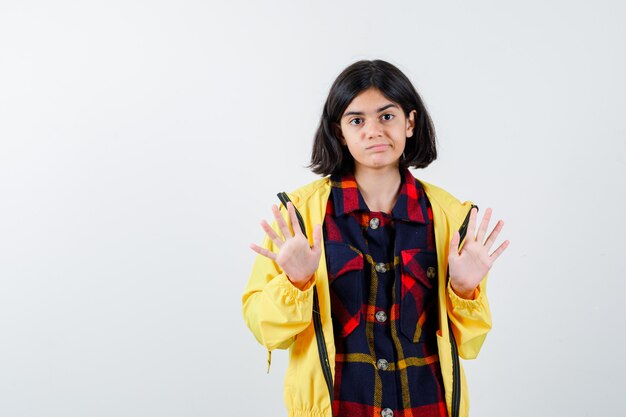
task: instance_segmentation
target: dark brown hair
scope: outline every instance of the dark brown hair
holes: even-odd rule
[[[353,172],[354,160],[347,147],[343,145],[336,135],[334,125],[339,124],[344,111],[357,95],[370,88],[376,88],[388,99],[400,105],[407,118],[411,110],[416,110],[416,124],[411,137],[407,139],[404,152],[399,162],[401,168],[424,168],[436,159],[437,155],[434,125],[418,93],[408,78],[394,65],[382,60],[363,60],[354,63],[343,70],[332,85],[325,104],[318,129],[315,136],[309,168],[315,173],[321,175],[342,174]]]

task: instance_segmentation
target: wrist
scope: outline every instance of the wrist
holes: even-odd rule
[[[450,287],[456,295],[460,297],[461,298],[469,300],[473,300],[475,297],[476,288],[463,288],[465,287],[455,285],[451,279],[450,282]]]
[[[299,289],[300,291],[304,291],[313,277],[313,275],[311,275],[311,276],[303,280],[293,280],[291,277],[287,276],[288,280],[290,281],[292,285]]]

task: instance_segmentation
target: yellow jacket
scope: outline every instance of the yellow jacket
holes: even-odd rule
[[[300,290],[293,286],[277,264],[271,260],[259,255],[256,259],[242,299],[244,319],[256,338],[269,351],[289,348],[289,361],[284,384],[284,400],[290,417],[332,417],[332,411],[328,389],[322,371],[312,319],[313,285],[317,287],[323,332],[334,379],[335,348],[332,325],[329,288],[325,254],[323,246],[319,267],[307,288]],[[452,416],[454,362],[448,324],[450,322],[456,342],[459,356],[465,359],[472,359],[476,357],[491,326],[491,317],[485,291],[486,276],[482,281],[473,300],[466,300],[457,296],[446,283],[449,242],[454,232],[459,229],[472,206],[469,202],[462,203],[445,191],[420,180],[432,207],[438,263],[439,295],[439,319],[440,327],[437,333],[439,357],[445,390],[448,415]],[[328,177],[314,181],[288,195],[303,217],[307,234],[312,243],[312,232],[315,224],[322,224],[331,187]],[[460,377],[459,417],[467,417],[469,408],[468,393],[462,368],[459,364],[456,370]],[[273,243],[267,236],[262,246],[272,251],[278,252]],[[283,207],[282,212],[286,219],[286,211]]]

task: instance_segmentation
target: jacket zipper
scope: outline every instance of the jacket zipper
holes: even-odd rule
[[[452,357],[453,367],[452,405],[451,406],[452,413],[452,417],[458,417],[460,412],[461,389],[460,378],[460,364],[457,344],[452,330],[450,320],[448,323]],[[472,204],[472,206],[459,230],[460,238],[460,245],[464,240],[466,235],[471,212],[471,209],[478,208],[477,206]]]
[[[452,399],[452,417],[459,417],[460,407],[461,389],[460,382],[460,365],[459,360],[458,351],[455,338],[451,328],[449,325],[449,328],[453,366],[453,376]]]
[[[331,410],[334,400],[334,393],[332,375],[322,327],[319,306],[319,302],[316,288],[314,288],[313,311],[313,318],[319,355],[324,376],[329,393],[330,398]]]
[[[330,399],[331,411],[333,405],[334,397],[334,393],[332,375],[329,359],[322,327],[318,295],[316,286],[313,290],[313,309],[312,314],[320,362],[329,393]],[[307,236],[303,219],[300,213],[294,206],[294,208],[301,230],[305,237]],[[277,196],[285,207],[290,200],[287,194],[281,191]]]

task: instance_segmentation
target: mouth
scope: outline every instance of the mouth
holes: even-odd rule
[[[390,148],[390,145],[386,144],[375,144],[377,145],[373,145],[366,148],[366,150],[375,151],[382,151],[387,149]]]

